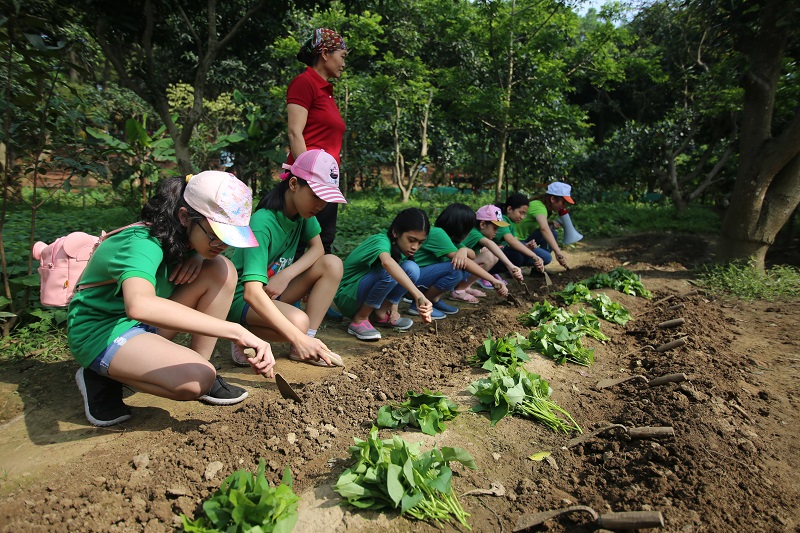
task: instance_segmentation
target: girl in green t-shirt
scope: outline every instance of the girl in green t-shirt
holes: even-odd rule
[[[325,254],[320,236],[320,227],[314,215],[329,203],[347,203],[338,188],[339,169],[335,159],[324,150],[316,149],[301,153],[292,165],[284,165],[289,171],[278,185],[265,195],[252,217],[251,225],[260,245],[256,248],[235,251],[232,260],[240,277],[228,316],[229,320],[243,325],[264,339],[291,342],[290,359],[323,366],[343,366],[342,359],[315,336],[342,278],[342,261],[334,255]],[[245,365],[248,361],[236,345],[231,345],[232,360],[237,364]],[[297,246],[301,240],[308,242],[308,249],[294,262]],[[306,301],[305,312],[294,305],[302,300]]]
[[[510,224],[504,221],[500,209],[494,205],[485,205],[478,209],[475,215],[474,226],[459,246],[469,248],[476,254],[475,262],[484,269],[488,271],[500,261],[504,265],[512,276],[519,281],[523,281],[523,275],[521,269],[513,264],[493,240],[499,228],[506,227]],[[458,284],[450,294],[451,299],[460,300],[472,303],[478,303],[478,298],[487,296],[484,292],[470,287],[479,277],[465,272],[464,280]]]
[[[507,199],[505,203],[497,205],[503,214],[503,219],[510,226],[499,228],[494,239],[508,259],[515,265],[519,267],[526,266],[532,266],[540,272],[544,272],[544,262],[531,250],[537,245],[535,241],[524,243],[517,238],[514,224],[518,223],[526,217],[529,206],[529,199],[521,193],[513,193]],[[489,272],[498,275],[505,268],[497,263]]]
[[[439,216],[427,240],[415,257],[415,261],[420,267],[420,275],[416,285],[425,288],[425,296],[433,302],[434,310],[433,319],[443,318],[448,314],[458,313],[458,308],[442,301],[440,297],[450,292],[467,276],[474,275],[493,284],[501,296],[506,296],[508,291],[504,284],[497,280],[473,260],[476,256],[473,250],[466,247],[458,248],[457,244],[462,242],[474,227],[475,213],[470,207],[460,203],[455,203],[446,207]],[[415,308],[412,303],[408,313],[415,314]]]
[[[123,383],[136,390],[176,400],[200,400],[219,405],[236,404],[248,396],[246,390],[224,382],[209,360],[218,338],[228,339],[240,346],[256,348],[256,355],[248,361],[256,373],[272,376],[275,362],[269,344],[239,325],[226,321],[225,317],[236,285],[236,272],[229,260],[220,254],[230,246],[258,246],[249,224],[252,201],[249,187],[227,172],[207,171],[186,179],[176,178],[161,181],[156,193],[142,209],[140,218],[144,224],[127,228],[103,240],[92,256],[81,278],[84,288],[75,293],[68,308],[67,333],[70,350],[81,366],[75,378],[83,397],[86,416],[93,425],[109,426],[128,420],[132,413],[122,400]],[[192,336],[188,348],[171,341],[179,331]],[[201,258],[200,262],[187,260],[193,251]]]
[[[413,320],[399,316],[398,305],[405,292],[410,293],[424,322],[431,322],[432,304],[416,286],[420,270],[417,264],[409,258],[414,257],[429,234],[429,222],[425,212],[417,208],[409,208],[398,213],[386,233],[377,234],[367,238],[349,254],[344,263],[344,274],[335,298],[336,306],[343,315],[353,318],[347,331],[361,340],[379,340],[381,335],[372,324],[405,330],[413,326]]]

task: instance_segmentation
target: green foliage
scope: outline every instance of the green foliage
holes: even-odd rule
[[[480,404],[471,409],[476,412],[488,411],[492,427],[508,414],[515,414],[538,421],[553,430],[567,433],[571,431],[582,432],[569,413],[550,400],[552,390],[547,382],[538,375],[527,371],[519,365],[509,368],[502,365],[495,365],[488,377],[477,380],[469,386],[469,392],[479,400]]]
[[[453,519],[470,529],[465,519],[469,516],[463,509],[452,489],[452,471],[449,465],[455,461],[473,470],[477,468],[472,457],[462,448],[444,447],[440,450],[436,448],[420,454],[417,445],[411,444],[396,436],[388,440],[379,440],[377,428],[373,426],[367,440],[354,438],[355,444],[348,449],[355,463],[340,475],[333,489],[351,505],[358,508],[379,510],[394,509],[420,520],[431,520],[441,526],[441,521]]]
[[[290,533],[298,519],[297,510],[297,503],[299,499],[292,490],[292,479],[289,467],[285,469],[281,484],[277,487],[271,487],[265,477],[265,462],[262,457],[255,478],[251,472],[243,470],[236,471],[223,481],[222,486],[202,505],[205,515],[191,521],[185,514],[181,514],[184,531],[191,533],[207,533],[218,532],[233,533],[258,532]]]
[[[590,366],[594,360],[594,349],[585,347],[580,340],[583,334],[577,331],[571,331],[567,326],[552,322],[541,325],[538,329],[531,331],[528,337],[530,348],[538,351],[543,355],[554,360],[559,364],[563,364],[567,361],[584,366]]]
[[[603,341],[608,340],[608,337],[602,333],[599,327],[599,319],[595,315],[588,313],[583,309],[580,309],[574,314],[563,308],[556,307],[545,300],[542,302],[536,302],[528,313],[521,315],[518,320],[524,325],[531,327],[536,327],[549,322],[565,326],[570,332],[580,336],[587,335],[598,340]]]
[[[576,303],[588,301],[591,297],[591,293],[588,287],[581,283],[568,283],[562,291],[554,292],[553,296],[557,297],[563,301],[567,305],[571,305]]]
[[[639,276],[621,267],[619,267],[607,273],[598,273],[587,279],[581,282],[591,289],[602,288],[611,288],[628,295],[637,296],[641,296],[648,299],[652,297],[652,293],[644,287]]]
[[[467,359],[471,366],[479,366],[484,369],[491,371],[494,366],[499,364],[507,367],[511,367],[530,360],[524,350],[528,348],[528,342],[522,335],[515,333],[494,340],[490,332],[487,339],[477,348],[476,353]]]
[[[732,296],[746,300],[753,300],[758,299],[770,301],[797,298],[800,294],[800,269],[786,265],[776,265],[762,273],[751,263],[742,261],[737,261],[722,265],[704,266],[699,275],[699,281],[703,287],[720,296]]]
[[[622,201],[609,201],[609,188],[603,188],[595,198],[589,197],[585,200],[593,200],[600,203],[582,203],[570,208],[571,218],[576,227],[585,235],[593,237],[610,237],[632,232],[657,232],[662,233],[668,231],[679,233],[708,234],[718,233],[721,226],[720,218],[710,209],[704,206],[691,206],[679,214],[672,205],[656,205],[637,201],[643,196],[644,191],[627,190],[622,192]]]
[[[614,302],[605,294],[600,294],[590,299],[589,302],[601,318],[624,326],[631,318],[630,313],[621,304]]]
[[[399,404],[385,405],[379,409],[377,417],[377,426],[381,428],[397,428],[409,425],[419,428],[424,434],[433,435],[443,432],[446,428],[443,422],[454,419],[459,413],[458,406],[447,397],[439,392],[424,391],[421,395],[409,390],[406,394],[407,400]]]

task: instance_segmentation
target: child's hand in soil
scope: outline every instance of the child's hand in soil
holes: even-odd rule
[[[321,341],[319,339],[303,336],[304,337],[292,345],[292,346],[299,357],[305,361],[310,360],[315,361],[322,360],[329,366],[333,366],[330,356],[331,350]]]
[[[508,290],[507,285],[503,283],[495,280],[494,287],[498,294],[502,297],[506,297],[508,294]]]
[[[512,277],[518,281],[522,282],[524,278],[522,271],[519,267],[515,266],[508,270],[512,276]]]
[[[255,352],[254,357],[248,357],[248,361],[253,369],[254,373],[263,375],[270,378],[274,378],[274,372],[275,360],[269,343],[258,337],[245,329],[246,334],[241,338],[235,341],[241,348],[252,348]]]
[[[422,318],[423,322],[428,323],[432,323],[432,318],[431,316],[433,308],[433,305],[426,297],[422,296],[417,299],[417,309],[421,318]]]

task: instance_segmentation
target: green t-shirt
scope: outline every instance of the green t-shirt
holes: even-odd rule
[[[458,244],[458,248],[464,248],[464,247],[472,249],[477,255],[480,251],[483,246],[480,244],[480,240],[484,238],[484,235],[476,228],[472,228],[466,238]]]
[[[239,248],[234,251],[231,259],[238,273],[238,281],[231,308],[227,317],[229,321],[239,323],[244,305],[244,282],[257,281],[267,285],[269,277],[290,266],[293,262],[298,244],[302,238],[305,243],[320,234],[321,228],[315,216],[308,219],[297,216],[295,220],[290,219],[282,212],[266,209],[258,209],[250,218],[250,226],[260,245],[254,248]]]
[[[451,239],[443,229],[438,227],[432,227],[423,245],[418,249],[413,258],[417,265],[421,268],[449,260],[446,256],[451,253],[459,251]]]
[[[175,286],[168,279],[168,270],[160,241],[151,235],[147,227],[133,227],[114,235],[103,241],[93,254],[82,275],[81,282],[85,284],[104,282],[114,279],[115,283],[92,287],[76,292],[69,305],[67,319],[67,335],[69,347],[76,361],[83,367],[88,367],[95,358],[120,335],[139,322],[126,316],[124,299],[121,290],[123,281],[132,277],[142,278],[154,285],[157,297],[170,298]]]
[[[503,215],[503,220],[509,224],[508,226],[504,227],[498,227],[498,230],[494,238],[495,243],[501,246],[508,245],[504,238],[506,234],[510,234],[515,237],[517,236],[515,226],[509,218],[505,215]]]
[[[357,298],[359,284],[362,278],[371,271],[383,268],[378,256],[385,252],[391,254],[391,243],[386,233],[380,233],[367,238],[348,255],[343,264],[343,275],[334,300],[338,309],[342,314],[351,318],[355,315],[360,306]]]
[[[516,234],[521,236],[523,239],[527,239],[531,233],[540,229],[539,225],[536,219],[536,215],[543,215],[548,216],[548,212],[547,209],[541,200],[536,199],[529,203],[529,209],[525,219],[514,225]]]

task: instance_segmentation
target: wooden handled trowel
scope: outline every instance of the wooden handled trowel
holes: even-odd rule
[[[275,379],[277,387],[281,395],[285,399],[290,399],[298,403],[302,403],[302,399],[283,376],[279,373],[275,373]],[[243,351],[245,355],[249,358],[255,357],[256,353],[253,348],[245,348]]]

